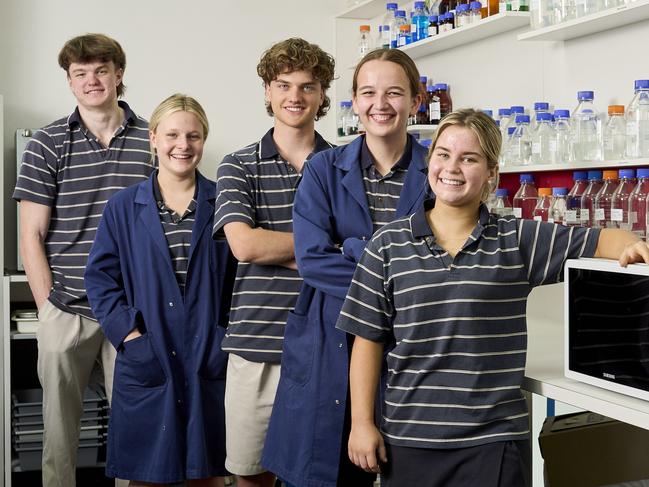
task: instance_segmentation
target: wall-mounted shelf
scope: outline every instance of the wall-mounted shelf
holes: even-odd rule
[[[530,16],[528,12],[507,12],[494,15],[481,20],[478,22],[410,44],[399,49],[407,53],[413,59],[417,59],[435,53],[447,50],[472,43],[499,34],[527,26],[529,26]]]
[[[364,1],[360,1],[356,4],[348,8],[336,16],[336,18],[355,19],[369,19],[377,16],[386,11],[386,2],[383,0],[366,0]]]
[[[515,173],[542,172],[556,171],[577,170],[598,169],[615,167],[620,168],[627,167],[631,168],[636,167],[649,167],[649,158],[641,158],[632,160],[610,160],[598,162],[577,162],[561,164],[529,165],[506,166],[500,169],[500,174]]]
[[[649,0],[639,0],[634,2],[552,26],[534,30],[518,35],[518,40],[527,41],[563,41],[588,35],[649,19]]]

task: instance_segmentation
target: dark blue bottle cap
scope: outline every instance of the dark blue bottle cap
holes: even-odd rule
[[[637,177],[640,178],[649,178],[649,169],[645,168],[641,168],[637,170]]]
[[[499,188],[497,189],[496,190],[496,197],[507,197],[508,195],[508,190],[505,188]]]
[[[576,171],[574,172],[573,173],[573,181],[579,181],[588,179],[588,172],[586,171]]]
[[[426,84],[428,79],[427,76],[420,76],[420,82],[425,84],[425,82]]]
[[[398,4],[396,3],[387,3],[386,5],[386,9],[389,10],[397,10],[398,8]]]
[[[397,10],[395,14],[396,17],[406,17],[406,12],[403,10]]]
[[[568,192],[568,189],[564,187],[554,187],[553,186],[552,191],[553,196],[566,196]]]
[[[438,16],[436,15],[430,15],[429,18],[429,22],[434,23],[436,23],[438,20]]]
[[[635,80],[634,86],[635,84],[635,90],[645,89],[649,89],[649,80]]]
[[[498,115],[501,116],[510,116],[511,112],[509,108],[500,108],[498,111]]]
[[[601,170],[592,170],[588,171],[588,180],[602,180],[603,174]]]
[[[620,179],[624,178],[626,179],[630,179],[635,178],[635,170],[633,169],[620,169],[618,173]]]
[[[552,120],[552,116],[550,113],[546,112],[539,112],[541,113],[537,113],[536,118],[537,121],[550,121]]]
[[[469,6],[468,4],[461,4],[456,7],[456,12],[458,13],[466,11],[468,11],[470,7]]]
[[[590,100],[591,102],[594,98],[594,92],[592,91],[578,91],[577,94],[578,101]]]
[[[520,175],[519,180],[522,184],[523,182],[527,183],[534,183],[534,179],[532,174],[529,174],[525,173]]]
[[[471,3],[470,1],[470,6],[471,10],[479,9],[482,8],[482,3],[479,1],[472,1]]]
[[[446,91],[448,89],[448,85],[445,83],[440,83],[436,85],[437,89],[444,91]]]
[[[535,111],[544,110],[549,110],[549,103],[545,102],[535,102],[534,105],[534,109]]]
[[[414,4],[414,8],[417,9],[424,9],[425,7],[425,2],[423,1],[415,1]]]
[[[509,109],[512,114],[516,113],[517,114],[523,114],[525,110],[524,107],[525,106],[513,106]]]
[[[432,144],[432,140],[430,139],[422,139],[420,140],[419,141],[420,145],[424,146],[425,147],[430,147]]]
[[[557,118],[570,118],[570,111],[568,110],[563,109],[559,109],[554,111],[554,117]]]
[[[486,110],[482,110],[482,112],[488,115],[488,116],[493,118],[493,111],[489,109],[484,109]]]
[[[517,115],[515,120],[516,124],[523,123],[528,123],[530,122],[530,118],[529,115]]]
[[[508,135],[511,136],[514,132],[516,128],[514,127],[508,127],[507,130]]]

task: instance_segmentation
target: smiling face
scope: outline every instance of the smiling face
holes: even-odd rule
[[[191,113],[180,110],[165,116],[159,123],[154,132],[150,132],[150,141],[158,157],[160,172],[178,179],[183,179],[193,174],[201,159],[205,142],[204,129],[197,117]]]
[[[270,104],[275,120],[275,124],[299,129],[313,127],[318,110],[324,100],[324,92],[319,81],[308,71],[302,70],[282,73],[265,88],[265,101]]]
[[[487,159],[481,147],[477,136],[470,128],[450,124],[438,137],[435,146],[429,161],[428,180],[431,188],[435,194],[438,201],[449,206],[458,207],[464,206],[474,208],[479,205],[489,178],[495,177],[495,171],[487,168]]]
[[[364,63],[360,68],[357,75],[357,89],[353,96],[353,108],[360,118],[366,130],[368,137],[380,137],[384,138],[401,137],[405,136],[408,117],[416,113],[420,103],[420,95],[412,95],[407,75],[403,68],[394,62],[375,59]]]
[[[117,87],[122,83],[123,69],[115,69],[115,65],[112,61],[106,62],[99,62],[81,63],[71,62],[68,72],[68,79],[69,85],[79,105],[86,109],[109,108],[117,102]]]

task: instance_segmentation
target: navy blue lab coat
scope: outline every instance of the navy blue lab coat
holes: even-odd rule
[[[348,387],[349,357],[347,337],[344,332],[334,328],[358,261],[372,233],[373,228],[364,187],[360,158],[363,136],[350,144],[316,154],[305,166],[304,174],[294,199],[293,222],[296,261],[304,282],[294,311],[289,314],[284,336],[281,375],[262,458],[263,466],[291,484],[301,487],[336,487]],[[396,216],[402,217],[414,212],[421,205],[428,190],[427,177],[426,149],[412,139],[412,157],[398,204]]]
[[[108,443],[107,474],[112,477],[160,483],[178,482],[188,478],[201,478],[226,474],[224,467],[225,450],[224,407],[223,403],[227,357],[219,348],[227,323],[235,263],[225,240],[216,241],[211,238],[216,186],[197,172],[197,207],[192,234],[185,294],[181,295],[175,276],[153,191],[154,172],[149,180],[120,191],[106,205],[89,258],[85,275],[87,293],[93,310],[106,336],[117,350]],[[123,344],[123,339],[137,325],[144,335]]]

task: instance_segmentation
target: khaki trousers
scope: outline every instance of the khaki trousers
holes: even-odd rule
[[[83,394],[88,384],[95,361],[100,360],[103,369],[107,396],[111,401],[115,358],[116,353],[114,348],[105,338],[100,326],[96,321],[60,310],[48,300],[39,312],[40,325],[37,332],[38,350],[38,376],[43,389],[43,412],[44,428],[42,474],[43,487],[75,487],[76,458],[80,429],[80,421],[83,410]]]

